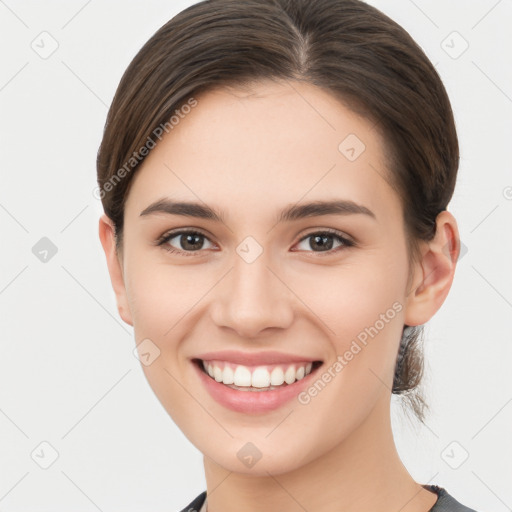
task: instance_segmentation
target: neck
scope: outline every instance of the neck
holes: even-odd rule
[[[308,509],[317,512],[332,512],[334,503],[337,510],[348,512],[397,512],[428,512],[436,502],[437,495],[425,489],[410,476],[400,459],[393,439],[389,408],[389,394],[376,405],[372,412],[352,434],[330,450],[309,463],[288,472],[274,475],[269,471],[266,476],[255,476],[231,472],[217,464],[208,457],[203,457],[207,487],[208,512],[238,512],[242,510],[250,512],[303,512]]]

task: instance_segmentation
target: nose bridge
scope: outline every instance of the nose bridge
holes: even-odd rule
[[[237,331],[242,337],[255,337],[261,330],[271,327],[286,327],[291,322],[293,314],[288,290],[270,268],[271,264],[266,252],[261,249],[258,255],[258,248],[249,240],[247,244],[241,243],[237,249],[237,254],[234,255],[232,268],[219,291],[220,295],[216,298],[213,318],[217,326],[227,326]]]

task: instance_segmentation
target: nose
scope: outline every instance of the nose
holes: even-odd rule
[[[211,316],[216,326],[231,329],[236,332],[238,336],[245,338],[254,338],[259,336],[261,332],[267,329],[278,328],[283,329],[291,325],[293,318],[293,294],[278,272],[269,267],[265,253],[250,264],[240,257],[235,257],[233,267],[217,287],[216,297],[212,304]]]

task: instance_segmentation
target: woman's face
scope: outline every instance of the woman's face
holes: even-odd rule
[[[133,325],[147,381],[176,424],[200,451],[228,470],[255,475],[290,471],[316,459],[353,437],[367,425],[375,433],[385,420],[402,326],[407,323],[408,265],[403,217],[399,198],[385,179],[384,143],[373,124],[351,112],[325,91],[308,84],[289,83],[259,83],[249,92],[219,90],[196,96],[197,105],[156,145],[137,172],[126,202],[123,248],[121,264],[124,281],[120,310],[124,320]],[[267,391],[247,391],[247,385],[267,386],[270,378],[277,388]],[[211,362],[212,378],[204,372],[200,360]],[[306,205],[325,202],[333,203],[324,209]],[[192,203],[197,206],[171,208],[176,203]],[[242,390],[228,386],[235,378]],[[220,218],[204,214],[212,209]]]

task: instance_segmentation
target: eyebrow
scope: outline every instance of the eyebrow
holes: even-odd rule
[[[298,204],[289,206],[282,210],[278,216],[277,223],[294,221],[305,218],[326,215],[340,215],[361,214],[366,215],[376,220],[376,215],[365,206],[358,204],[353,201],[340,199],[341,200],[319,201],[315,201],[298,205]],[[150,205],[141,212],[139,216],[145,216],[155,214],[163,214],[177,215],[205,219],[225,223],[225,216],[223,212],[219,212],[208,206],[197,202],[175,201],[168,199],[160,199]]]

